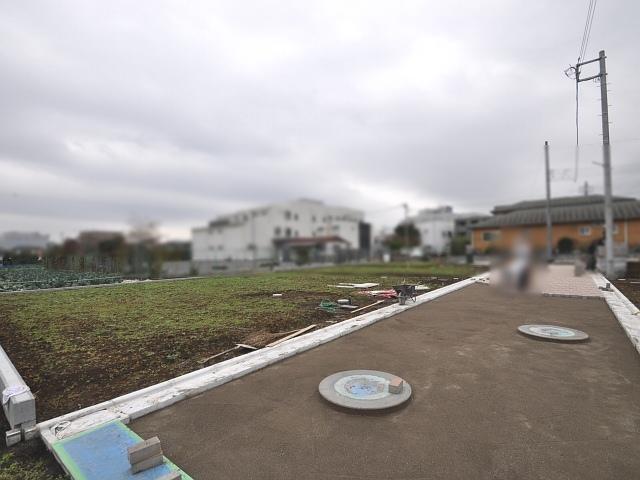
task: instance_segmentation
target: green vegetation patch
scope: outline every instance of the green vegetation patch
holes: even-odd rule
[[[317,308],[323,300],[333,301],[350,295],[360,306],[374,301],[351,290],[329,287],[341,282],[377,282],[384,289],[404,281],[426,283],[436,288],[472,274],[474,270],[465,266],[453,266],[428,263],[354,265],[305,270],[160,282],[144,282],[75,290],[0,295],[0,341],[37,397],[40,420],[94,404],[202,367],[197,361],[233,346],[237,342],[264,345],[271,335],[316,323],[320,326],[350,318],[350,312],[339,309],[334,313]],[[282,298],[273,298],[272,293],[283,293]]]

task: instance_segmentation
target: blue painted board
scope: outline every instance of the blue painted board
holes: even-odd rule
[[[75,480],[155,480],[173,471],[181,471],[184,480],[193,480],[178,468],[165,457],[163,464],[135,474],[131,473],[131,467],[128,461],[127,448],[141,441],[141,438],[120,421],[114,421],[57,442],[52,446],[59,460]]]

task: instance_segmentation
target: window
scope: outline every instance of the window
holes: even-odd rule
[[[292,237],[291,236],[291,229],[287,227],[285,231],[285,236],[288,238]]]
[[[482,240],[487,242],[491,242],[496,240],[500,237],[500,232],[498,231],[487,231],[482,233]]]
[[[583,226],[579,227],[579,235],[582,236],[591,236],[592,232],[591,227],[589,226]]]
[[[298,218],[299,218],[297,213],[294,213],[293,218],[294,220],[298,220]]]
[[[286,220],[290,220],[291,218],[291,212],[287,210],[287,211],[284,212],[284,216]]]
[[[299,237],[299,233],[298,230],[295,230],[294,233],[294,237]]]
[[[277,226],[279,227],[275,227],[274,231],[274,235],[277,237],[279,237],[281,234],[281,227]]]

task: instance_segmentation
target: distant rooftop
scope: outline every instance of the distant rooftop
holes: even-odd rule
[[[587,205],[604,203],[604,195],[583,195],[581,196],[570,196],[551,198],[550,203],[552,207]],[[537,200],[523,201],[512,204],[495,206],[492,213],[497,214],[509,213],[510,211],[546,208],[546,199],[541,199]],[[630,201],[634,201],[637,199],[630,197],[625,197],[613,196],[613,202]]]
[[[602,195],[589,195],[587,196],[559,197],[551,200],[551,217],[552,223],[604,222],[604,199]],[[521,201],[510,205],[496,206],[493,210],[494,216],[487,220],[477,224],[473,228],[488,228],[508,226],[543,225],[546,220],[546,200]],[[630,197],[613,197],[613,212],[615,220],[640,218],[640,201]]]

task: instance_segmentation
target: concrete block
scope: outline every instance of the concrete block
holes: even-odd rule
[[[134,474],[148,469],[162,464],[164,460],[162,453],[148,458],[139,462],[132,464],[131,469]]]
[[[182,480],[182,476],[180,472],[174,471],[159,478],[156,480]]]
[[[1,396],[7,396],[9,400],[1,402],[6,417],[11,429],[20,429],[24,425],[30,425],[36,422],[35,398],[26,385],[4,350],[0,347],[0,392]],[[11,391],[14,389],[23,389],[23,393],[17,393],[7,394],[7,390]]]
[[[400,378],[398,377],[394,377],[390,382],[388,387],[389,393],[395,394],[399,394],[402,393],[404,385],[404,381]]]
[[[156,436],[138,443],[128,448],[127,451],[129,463],[133,465],[152,457],[162,454],[161,444],[159,438]]]
[[[14,429],[6,432],[5,437],[7,447],[10,447],[18,443],[22,440],[22,433],[20,429]]]
[[[28,427],[23,429],[23,437],[25,441],[28,441],[33,439],[37,437],[39,433],[39,432],[36,426],[31,426],[33,427]]]

